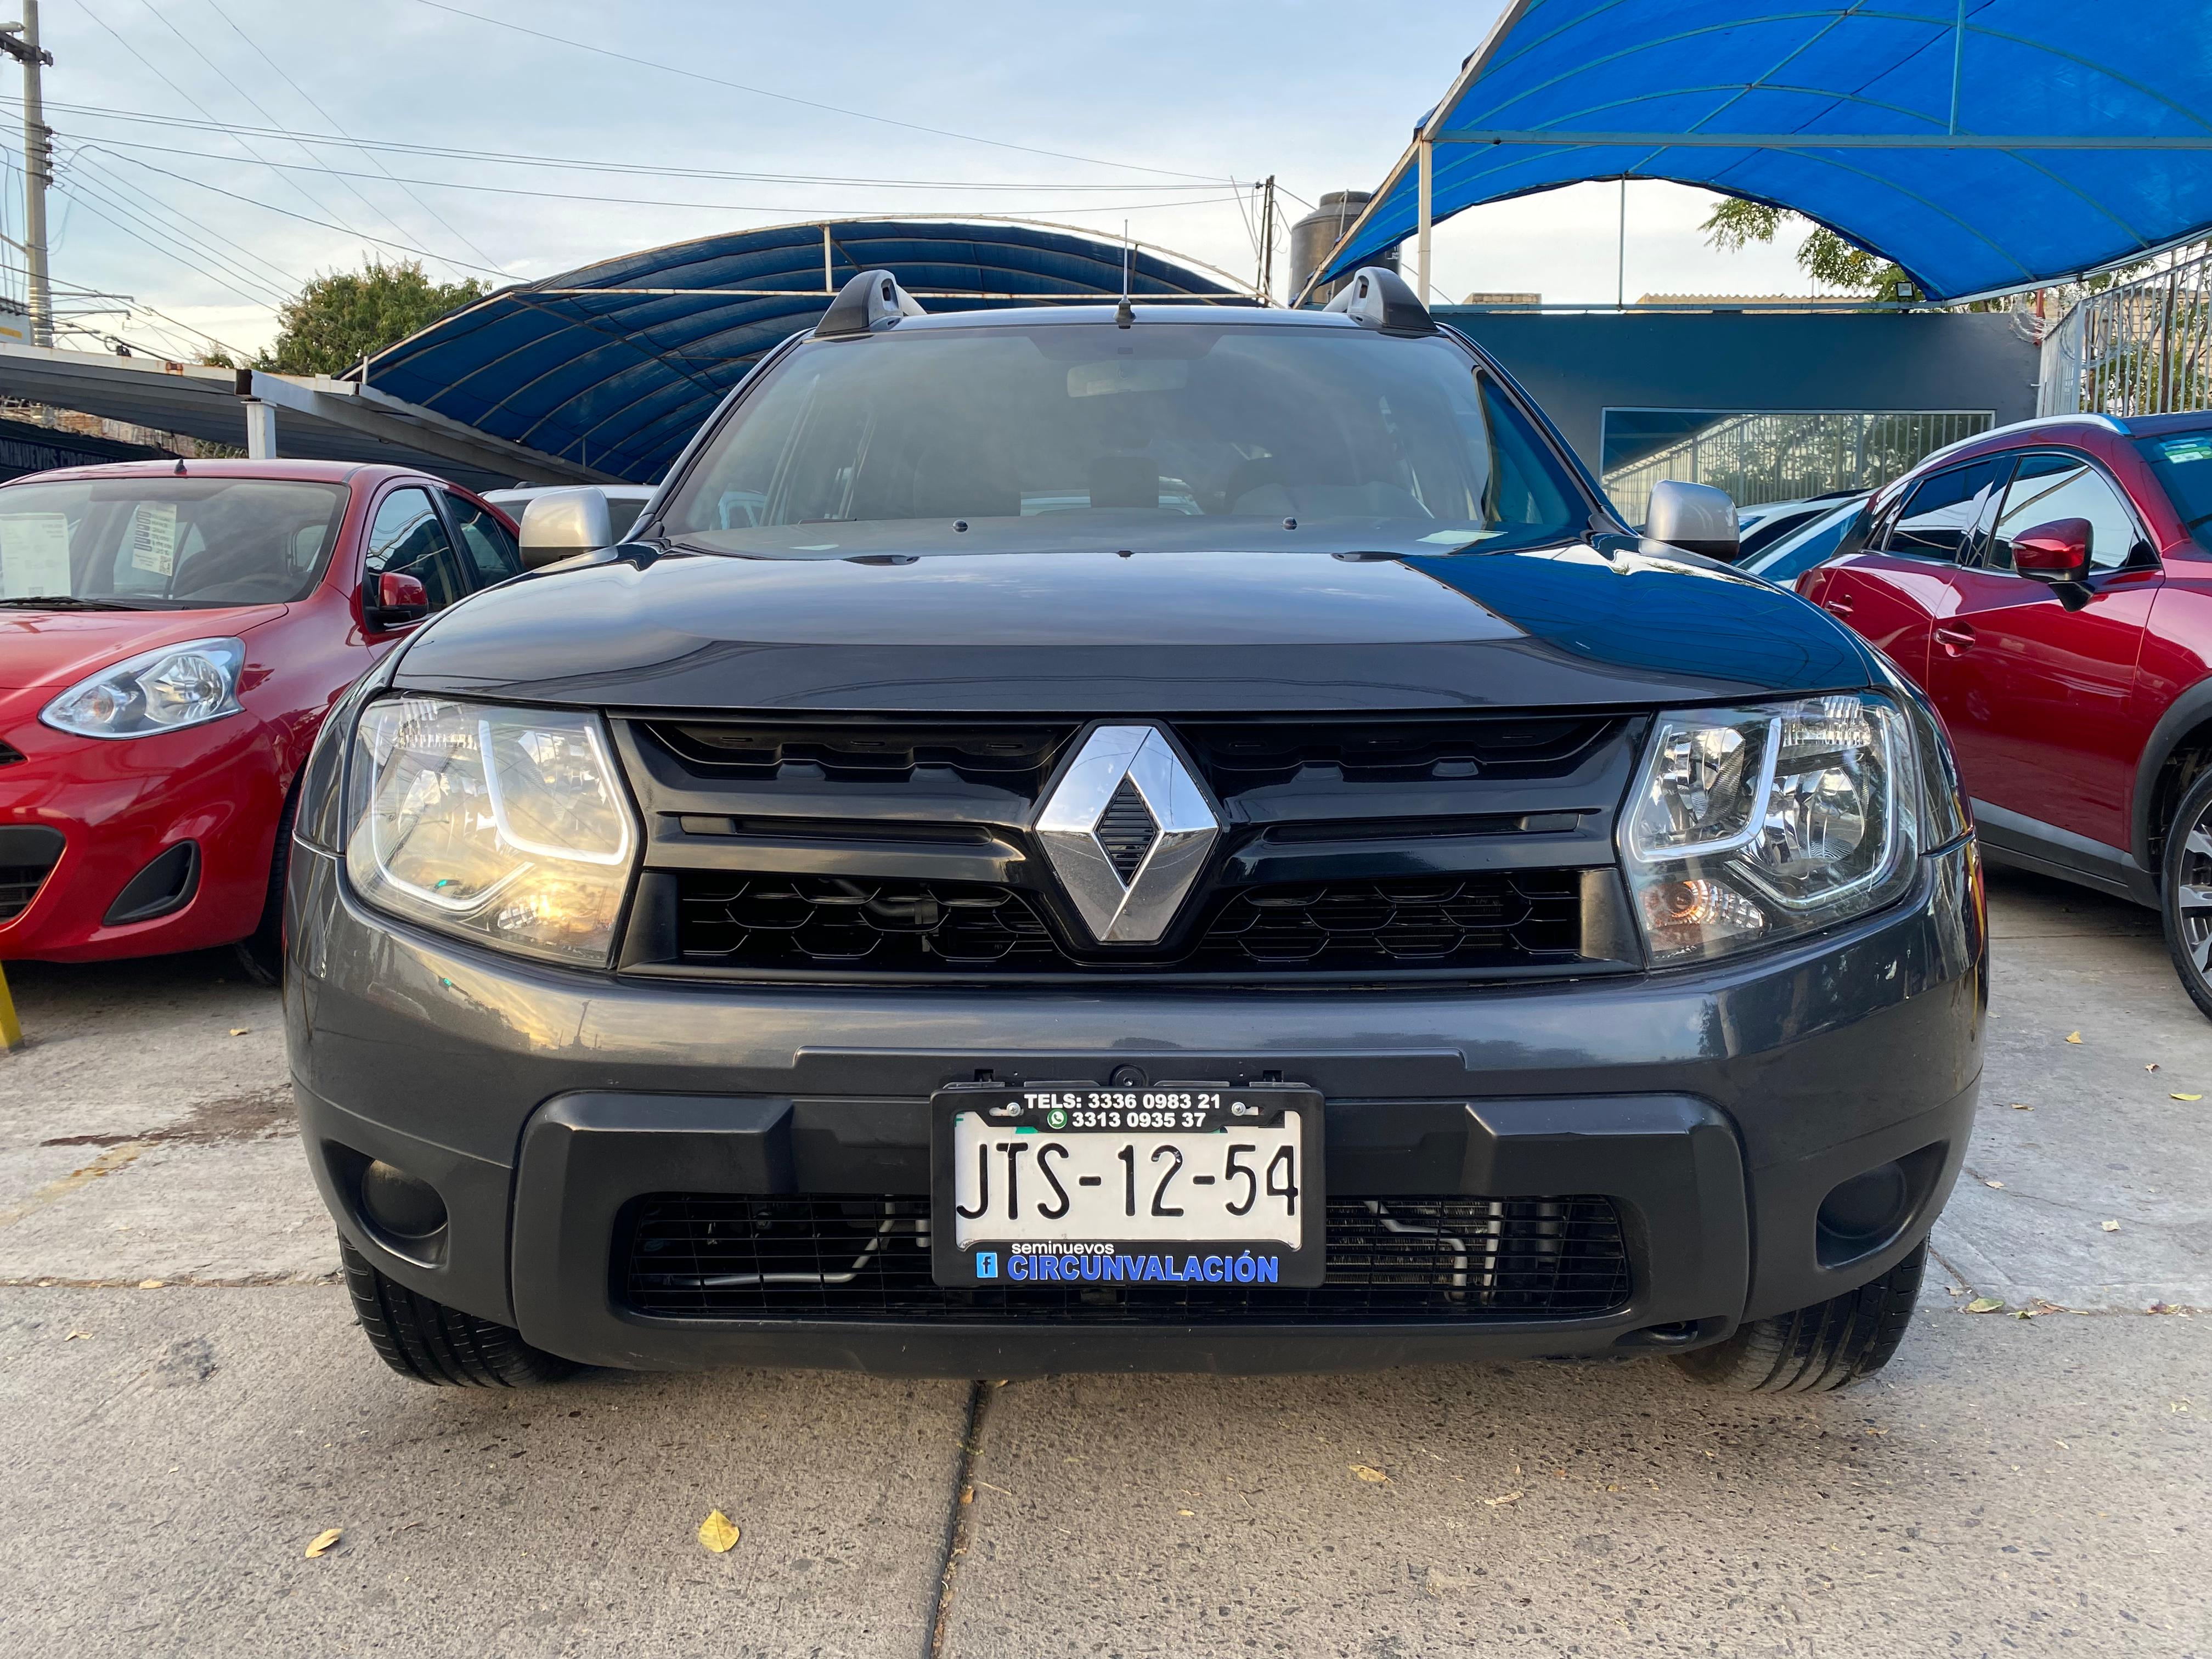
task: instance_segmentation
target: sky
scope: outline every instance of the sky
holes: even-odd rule
[[[276,332],[278,305],[313,274],[415,256],[440,280],[528,281],[645,247],[735,228],[838,216],[1015,216],[1122,234],[1251,281],[1258,263],[1250,182],[1274,174],[1286,223],[1328,190],[1374,187],[1493,20],[1498,0],[1345,9],[1340,1],[1048,8],[987,1],[890,9],[656,0],[43,0],[46,105],[60,159],[48,216],[59,315],[166,356],[260,349]],[[1620,285],[1620,186],[1594,183],[1465,213],[1436,231],[1433,282],[1439,293],[1538,292],[1548,301],[1611,302]],[[1698,231],[1712,198],[1658,181],[1627,188],[1625,292],[1810,293],[1788,245],[1721,253]],[[1,234],[21,235],[20,91],[13,65],[0,62]]]

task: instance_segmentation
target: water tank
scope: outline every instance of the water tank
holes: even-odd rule
[[[1324,193],[1316,210],[1292,225],[1290,233],[1290,282],[1283,297],[1293,299],[1372,199],[1372,191],[1343,191]],[[1371,257],[1366,263],[1384,266],[1395,271],[1399,269],[1399,252],[1395,246]],[[1340,281],[1319,287],[1308,299],[1308,304],[1322,305],[1343,285]]]

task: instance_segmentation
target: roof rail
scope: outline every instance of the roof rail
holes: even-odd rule
[[[1323,308],[1346,314],[1357,323],[1392,333],[1425,334],[1438,332],[1438,325],[1411,287],[1396,273],[1382,266],[1362,267],[1344,280],[1344,286]]]
[[[891,271],[879,269],[864,271],[852,277],[842,287],[812,332],[817,337],[858,337],[903,317],[926,314],[922,307],[900,286]]]

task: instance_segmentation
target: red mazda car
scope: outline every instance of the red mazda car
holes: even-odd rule
[[[1926,691],[1948,725],[1984,852],[1995,860],[2043,872],[2160,908],[2177,971],[2197,1006],[2212,1016],[2212,413],[2118,420],[2093,415],[2011,425],[1937,453],[1874,498],[1835,559],[1803,574],[1797,589],[1876,645]]]
[[[0,959],[91,960],[242,944],[250,966],[274,964],[294,781],[325,714],[344,689],[427,615],[520,570],[511,522],[476,496],[434,478],[392,467],[293,460],[124,464],[46,472],[0,486]]]

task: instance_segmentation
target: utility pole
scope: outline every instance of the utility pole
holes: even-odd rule
[[[1264,185],[1260,238],[1261,252],[1259,285],[1261,302],[1264,305],[1272,303],[1272,282],[1275,201],[1275,175],[1268,175]]]
[[[41,68],[53,64],[52,56],[40,47],[38,0],[21,0],[22,21],[0,26],[0,48],[23,65],[25,240],[23,249],[27,272],[27,302],[33,343],[44,348],[53,345],[53,327],[46,220],[46,191],[52,181],[52,132],[43,122]]]

